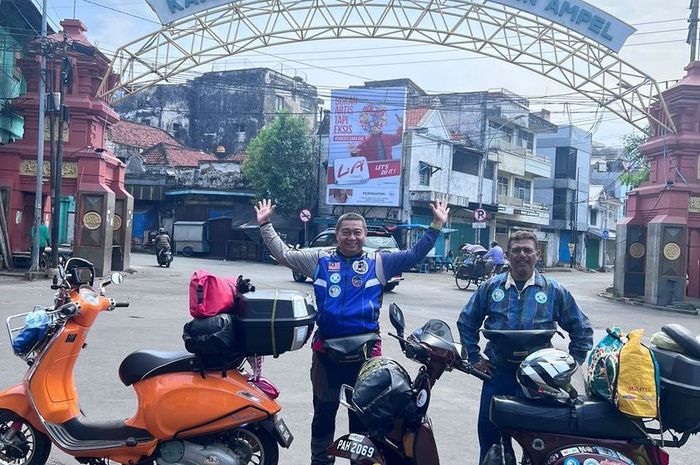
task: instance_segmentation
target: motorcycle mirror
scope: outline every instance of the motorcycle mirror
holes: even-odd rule
[[[117,272],[113,273],[112,274],[110,280],[112,284],[119,284],[123,283],[124,279],[123,275],[121,273]]]
[[[393,303],[390,306],[390,313],[389,315],[392,326],[396,329],[399,336],[403,338],[403,332],[405,328],[405,321],[403,312],[397,304]]]
[[[350,385],[342,384],[340,392],[340,397],[339,399],[341,404],[349,410],[355,412],[357,411],[352,401],[352,398],[354,391],[353,387],[349,386]]]

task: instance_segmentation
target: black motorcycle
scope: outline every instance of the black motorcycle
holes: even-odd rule
[[[164,266],[168,269],[173,260],[173,256],[170,247],[161,247],[156,254],[157,258],[157,262],[160,267]]]

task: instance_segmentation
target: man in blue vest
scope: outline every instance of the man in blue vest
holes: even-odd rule
[[[449,210],[445,201],[430,206],[434,220],[423,236],[410,250],[397,252],[377,252],[371,256],[363,251],[367,230],[365,219],[357,213],[346,213],[338,219],[336,227],[337,248],[333,250],[296,250],[289,247],[278,236],[270,222],[275,207],[270,200],[261,200],[255,209],[263,240],[277,261],[305,276],[313,276],[315,297],[318,310],[317,329],[312,342],[313,351],[311,373],[314,412],[311,435],[311,465],[330,465],[335,460],[327,455],[326,450],[333,440],[341,384],[354,385],[363,362],[368,357],[381,355],[381,342],[377,336],[379,331],[378,321],[383,289],[389,278],[414,266],[422,260],[433,247],[442,227],[447,221]],[[355,336],[352,340],[362,339],[362,334],[367,336],[366,346],[354,351],[344,358],[339,346],[348,347],[348,336]],[[353,413],[349,412],[350,432],[361,432],[362,425]]]

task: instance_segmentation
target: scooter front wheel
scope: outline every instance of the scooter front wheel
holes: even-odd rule
[[[23,418],[8,410],[0,410],[0,465],[44,465],[48,459],[51,448],[51,443],[48,437]]]
[[[262,428],[253,429],[251,428],[238,428],[230,431],[227,435],[226,440],[227,446],[235,456],[239,463],[247,465],[278,465],[279,455],[278,443],[272,435],[266,430]]]

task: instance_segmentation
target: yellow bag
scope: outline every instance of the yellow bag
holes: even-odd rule
[[[616,390],[616,403],[619,410],[627,415],[644,418],[658,418],[659,377],[657,364],[652,352],[640,342],[645,331],[641,328],[630,332],[627,337],[627,341],[620,351],[619,360],[619,367]]]

